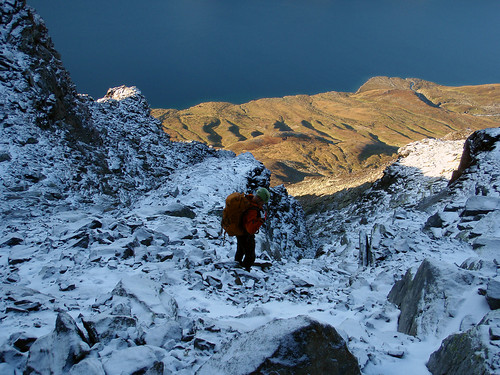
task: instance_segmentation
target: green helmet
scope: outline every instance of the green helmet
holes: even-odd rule
[[[256,196],[260,198],[264,203],[268,203],[268,202],[270,199],[270,195],[269,191],[265,188],[261,187],[256,192]]]

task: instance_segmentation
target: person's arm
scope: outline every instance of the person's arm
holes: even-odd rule
[[[264,219],[260,217],[259,211],[255,209],[250,209],[245,213],[244,218],[244,225],[246,230],[249,234],[253,234],[257,233],[259,229],[262,225],[264,223]]]

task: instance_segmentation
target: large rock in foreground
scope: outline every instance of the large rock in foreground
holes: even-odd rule
[[[229,374],[233,375],[254,373],[263,374],[321,374],[340,375],[361,374],[357,360],[349,351],[345,342],[332,326],[325,325],[304,316],[300,316],[292,319],[277,319],[254,331],[242,335],[232,341],[199,369],[198,374]]]
[[[439,349],[431,355],[427,366],[431,373],[435,375],[455,374],[458,375],[478,375],[497,374],[500,370],[500,352],[498,349],[500,342],[500,311],[496,310],[487,314],[483,320],[476,326],[462,333],[452,335],[445,339]]]
[[[410,269],[403,278],[395,284],[388,296],[389,301],[397,305],[401,312],[398,323],[398,331],[413,336],[417,336],[440,333],[446,325],[446,320],[453,316],[454,312],[463,301],[459,296],[464,292],[471,289],[475,278],[470,272],[452,267],[446,264],[433,260],[426,259],[422,263],[413,277]]]
[[[76,364],[86,357],[90,352],[90,346],[83,340],[84,336],[77,326],[74,320],[69,314],[62,312],[57,317],[54,331],[48,335],[38,338],[31,347],[29,353],[28,361],[25,374],[65,374]]]

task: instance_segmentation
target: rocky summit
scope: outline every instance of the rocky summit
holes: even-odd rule
[[[152,116],[146,99],[136,87],[114,87],[99,101],[77,92],[53,45],[42,20],[21,0],[1,1],[0,48],[0,178],[0,374],[226,374],[319,373],[344,374],[500,374],[499,260],[500,170],[500,127],[476,131],[465,141],[432,138],[400,147],[397,161],[384,169],[381,179],[359,189],[346,190],[319,201],[307,216],[283,185],[272,188],[266,224],[257,236],[257,262],[248,273],[234,262],[235,240],[220,233],[220,219],[226,195],[235,191],[248,192],[270,184],[271,172],[251,154],[217,150],[199,142],[173,142],[163,130],[161,122]]]

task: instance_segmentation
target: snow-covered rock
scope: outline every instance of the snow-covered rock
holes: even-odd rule
[[[220,218],[226,196],[235,191],[250,192],[261,186],[269,186],[270,172],[250,154],[236,155],[232,152],[218,151],[200,143],[172,143],[158,121],[150,116],[148,102],[137,88],[123,86],[110,89],[104,98],[96,101],[85,95],[78,95],[53,46],[42,20],[22,0],[2,1],[0,93],[1,125],[0,132],[0,211],[3,219],[0,225],[0,280],[4,293],[0,297],[0,355],[6,371],[22,372],[121,373],[134,368],[136,372],[192,372],[222,339],[235,331],[206,323],[206,302],[215,298],[230,305],[253,298],[252,294],[237,296],[240,290],[264,289],[268,279],[263,271],[244,273],[237,269],[218,267],[234,257],[235,247],[233,238],[225,243],[220,235]],[[285,257],[301,259],[313,256],[315,252],[304,224],[303,212],[293,198],[282,188],[272,191],[277,204],[268,208],[273,225],[281,231],[279,236],[265,228],[258,236],[259,243],[268,247],[258,248],[261,264],[269,264],[269,248],[282,250]],[[75,345],[59,338],[60,332],[52,327],[65,316],[81,319],[81,340]],[[133,357],[144,359],[128,369],[115,365]],[[272,292],[260,293],[260,298],[271,299]],[[69,354],[59,348],[66,342]],[[213,339],[204,336],[213,329]]]
[[[32,374],[49,374],[61,375],[66,373],[76,364],[86,357],[90,352],[90,346],[83,339],[83,335],[73,319],[68,313],[60,313],[57,318],[54,331],[50,334],[39,338],[32,344],[29,351],[29,355],[26,368],[26,372]]]
[[[488,353],[498,353],[497,329],[487,317],[498,277],[500,169],[500,129],[487,129],[473,134],[462,147],[458,142],[431,140],[406,146],[398,162],[386,169],[385,176],[348,205],[324,205],[323,210],[304,221],[302,210],[282,186],[273,189],[267,224],[257,236],[258,265],[249,272],[235,266],[235,239],[220,237],[220,218],[226,196],[235,191],[248,192],[269,184],[269,171],[250,154],[236,155],[197,143],[170,142],[159,122],[150,116],[147,101],[136,87],[116,87],[99,101],[77,93],[50,40],[42,20],[20,0],[1,1],[0,48],[0,215],[0,373],[46,372],[79,374],[128,373],[194,373],[232,340],[243,336],[256,341],[261,328],[277,319],[288,322],[302,315],[338,331],[364,374],[399,374],[404,367],[406,374],[427,374],[429,357],[442,346],[441,354],[453,350],[452,340],[444,339],[468,332],[482,332],[481,347]],[[398,331],[398,321],[408,316],[386,297],[397,283],[421,298],[417,304],[426,311],[409,314],[419,327],[410,335]],[[483,360],[491,374],[500,371],[493,354]],[[446,367],[445,355],[436,355],[433,361]],[[459,168],[451,183],[447,183],[450,170]],[[420,279],[434,283],[418,288]],[[62,320],[67,330],[53,327]],[[494,332],[485,339],[484,329]],[[457,157],[464,151],[459,167]],[[273,340],[279,337],[266,331]]]
[[[242,335],[230,342],[201,367],[197,374],[201,375],[220,374],[234,375],[255,373],[266,374],[282,373],[299,374],[318,374],[322,373],[335,374],[360,374],[359,367],[357,361],[348,350],[344,341],[332,326],[323,325],[304,316],[299,316],[294,318],[285,320],[281,319],[275,320],[256,330]]]
[[[414,276],[408,271],[404,278],[395,284],[388,296],[389,301],[395,303],[401,311],[398,321],[398,331],[414,336],[434,334],[439,335],[447,325],[446,319],[455,317],[459,307],[463,300],[463,294],[467,292],[474,283],[474,276],[472,272],[460,269],[455,266],[451,267],[446,263],[424,260]]]
[[[500,311],[493,311],[488,313],[482,321],[476,326],[462,333],[453,334],[445,339],[439,349],[432,354],[427,365],[432,374],[445,374],[482,375],[498,373],[500,366],[500,352],[497,348],[500,340]]]

